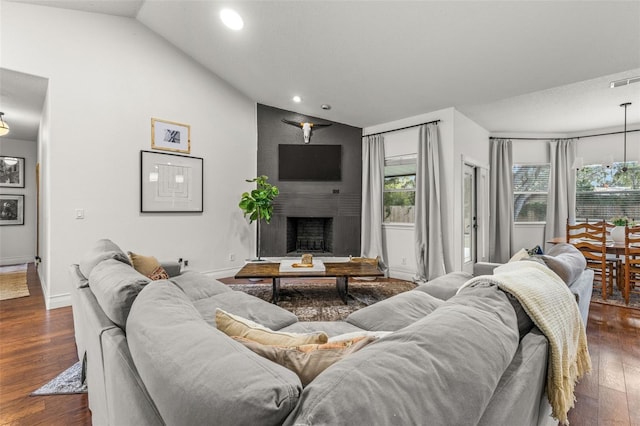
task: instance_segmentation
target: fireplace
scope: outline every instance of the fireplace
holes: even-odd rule
[[[295,256],[304,253],[311,253],[321,255],[329,256],[333,255],[333,218],[287,217],[286,236],[286,250],[288,256]]]

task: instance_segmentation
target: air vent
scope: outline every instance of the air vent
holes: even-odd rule
[[[611,88],[615,88],[625,86],[633,83],[637,83],[640,82],[640,76],[636,77],[632,77],[628,79],[619,80],[611,82],[610,85]]]

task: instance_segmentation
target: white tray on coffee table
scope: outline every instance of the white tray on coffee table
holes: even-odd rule
[[[280,261],[279,272],[294,272],[298,273],[311,272],[325,272],[325,266],[322,260],[314,259],[312,261],[314,266],[307,267],[293,266],[301,264],[301,259],[284,259]]]

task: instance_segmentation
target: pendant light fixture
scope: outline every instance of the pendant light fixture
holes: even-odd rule
[[[9,126],[4,122],[3,117],[4,113],[2,112],[0,112],[0,136],[3,136],[9,133]]]
[[[624,107],[625,112],[624,119],[624,141],[623,162],[622,172],[627,172],[628,169],[627,164],[627,107],[632,104],[630,103],[632,102],[627,102],[619,105],[621,106],[619,107]]]

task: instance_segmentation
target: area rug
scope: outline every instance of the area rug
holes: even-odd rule
[[[300,321],[330,321],[343,320],[352,312],[416,287],[412,282],[388,278],[384,279],[379,278],[371,281],[350,280],[348,286],[348,300],[346,306],[340,298],[336,288],[335,279],[281,279],[278,306],[288,310],[296,315]],[[233,290],[242,291],[267,301],[271,301],[272,291],[272,285],[270,281],[265,280],[258,283],[234,284],[228,284]]]
[[[0,266],[0,300],[6,300],[29,296],[29,291],[27,285],[27,264],[18,265]]]
[[[57,376],[52,380],[43,386],[31,393],[31,396],[57,395],[72,394],[87,393],[87,383],[82,381],[82,363],[79,361]]]
[[[624,298],[621,292],[616,288],[612,294],[607,294],[607,300],[603,300],[601,289],[599,282],[594,285],[591,301],[597,303],[613,305],[618,306],[627,307],[640,310],[640,295],[636,293],[631,293],[629,305],[625,304]]]

